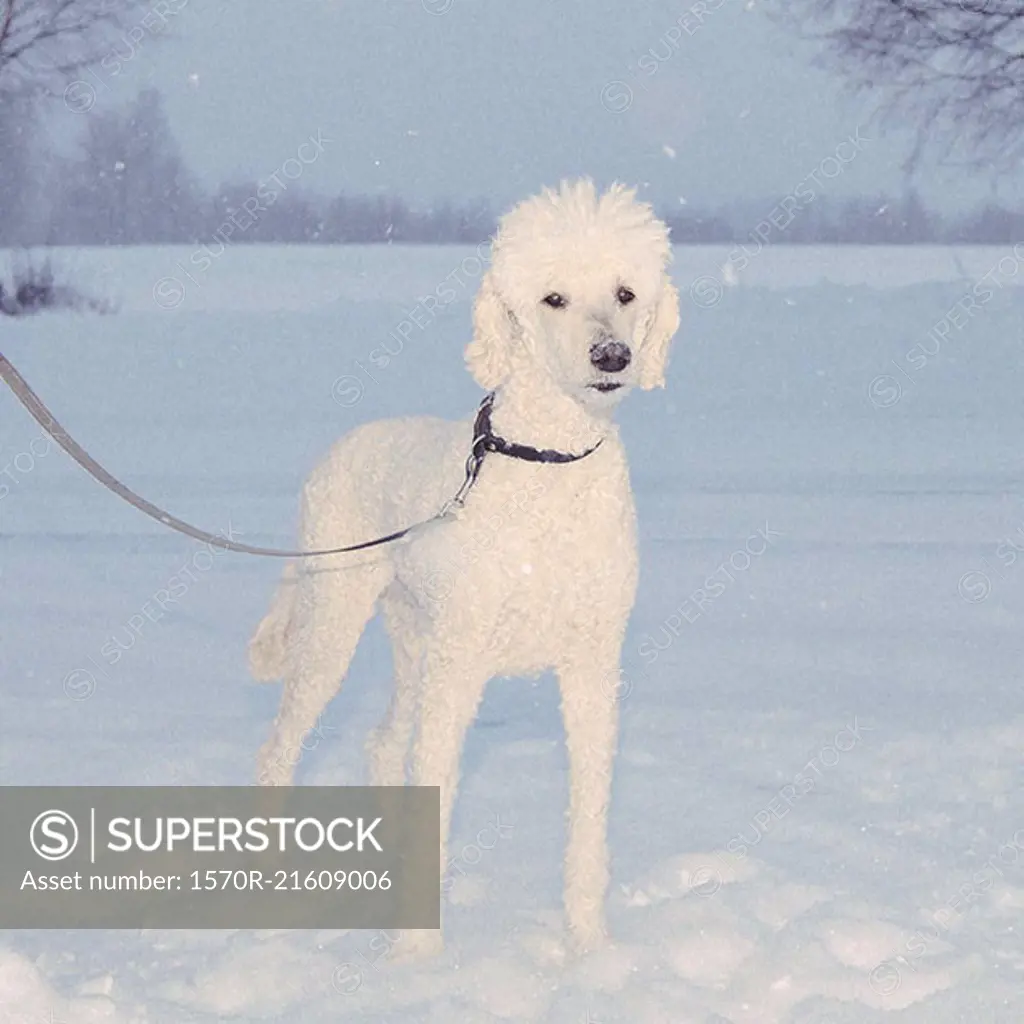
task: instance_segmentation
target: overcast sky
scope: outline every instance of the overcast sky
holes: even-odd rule
[[[316,191],[397,192],[421,204],[442,197],[484,197],[501,206],[563,176],[589,174],[603,183],[615,178],[638,184],[659,203],[756,201],[788,194],[859,129],[865,142],[826,186],[834,195],[902,190],[907,137],[878,135],[863,105],[845,96],[838,79],[812,66],[809,51],[769,17],[761,0],[542,0],[187,0],[162,41],[148,34],[134,49],[122,39],[112,60],[89,79],[98,94],[97,110],[130,100],[143,86],[156,85],[165,93],[173,126],[192,169],[206,182],[270,176],[318,131],[330,141],[303,181]],[[941,201],[987,195],[984,187],[919,178],[927,197]],[[65,137],[90,114],[61,111],[57,131]]]

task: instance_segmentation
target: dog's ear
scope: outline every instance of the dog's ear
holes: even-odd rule
[[[473,312],[473,337],[465,352],[466,363],[471,374],[484,389],[490,391],[500,386],[507,378],[511,370],[509,347],[513,325],[511,312],[505,305],[495,289],[490,271],[483,278],[475,300]]]
[[[680,324],[678,292],[666,274],[662,283],[661,295],[655,308],[645,321],[644,336],[641,347],[641,362],[638,382],[640,387],[647,390],[664,386],[670,343]]]

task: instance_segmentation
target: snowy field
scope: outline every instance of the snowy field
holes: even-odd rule
[[[468,741],[451,851],[460,857],[443,959],[419,967],[389,964],[387,937],[365,932],[7,932],[0,935],[0,1021],[4,1024],[180,1024],[217,1021],[610,1024],[1019,1024],[1024,1018],[1024,705],[1021,689],[1024,553],[1024,261],[1011,250],[771,248],[738,274],[721,272],[728,246],[677,252],[683,316],[666,392],[631,395],[621,412],[640,518],[642,579],[625,651],[621,741],[610,821],[612,948],[578,962],[564,956],[560,904],[566,774],[554,681],[494,680]],[[461,361],[479,269],[473,249],[231,249],[198,274],[188,249],[67,252],[58,262],[77,283],[120,304],[114,317],[54,315],[0,324],[0,346],[83,444],[140,492],[193,522],[261,544],[291,544],[299,483],[334,438],[368,419],[403,414],[468,415],[480,398]],[[205,549],[127,509],[48,444],[6,391],[0,405],[0,784],[246,784],[277,705],[278,689],[248,682],[244,645],[268,602],[280,565]],[[373,624],[299,774],[300,783],[361,783],[363,739],[387,703],[390,662],[382,627]],[[140,610],[175,579],[179,598],[153,623]],[[379,348],[405,322],[403,348],[383,366]],[[475,841],[497,821],[513,826],[485,853]],[[454,299],[423,305],[448,280]]]

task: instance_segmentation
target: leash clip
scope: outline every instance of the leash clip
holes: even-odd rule
[[[443,519],[464,509],[466,496],[476,481],[487,450],[486,444],[487,440],[486,435],[480,435],[474,438],[471,453],[465,462],[465,478],[457,493],[450,499],[445,502],[438,514],[438,519]]]

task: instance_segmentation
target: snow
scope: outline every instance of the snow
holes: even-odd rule
[[[709,307],[687,298],[691,280],[720,273],[732,247],[697,247],[676,254],[684,317],[666,392],[631,395],[621,413],[639,507],[642,575],[618,687],[623,726],[611,813],[613,946],[577,961],[565,949],[559,905],[567,780],[553,681],[494,680],[468,742],[451,849],[464,852],[450,889],[446,953],[431,964],[405,963],[391,932],[8,932],[0,936],[0,1022],[104,1024],[254,1021],[806,1024],[877,1022],[1018,1024],[1024,1015],[1024,817],[1020,675],[1024,574],[1016,564],[1024,518],[1020,336],[1024,274],[1002,269],[1005,286],[937,344],[928,333],[1010,250],[766,248]],[[140,492],[194,523],[260,544],[291,544],[298,484],[334,437],[363,421],[405,413],[463,416],[480,397],[460,364],[477,279],[473,249],[229,247],[169,311],[153,300],[155,283],[188,267],[192,249],[69,250],[57,262],[77,284],[120,302],[114,317],[53,315],[3,324],[3,349],[78,439]],[[277,689],[248,682],[244,645],[269,599],[279,564],[205,549],[126,508],[48,445],[10,395],[0,402],[0,784],[245,784],[276,707]],[[301,783],[361,783],[363,739],[386,705],[389,656],[381,626],[373,624],[299,771]],[[458,269],[457,293],[381,367],[370,356],[422,298]],[[497,819],[512,826],[489,851],[474,850],[475,837]],[[151,621],[142,611],[174,579],[178,598]],[[345,374],[361,381],[356,401],[342,405],[333,384]],[[878,404],[880,374],[903,380],[897,401]]]

